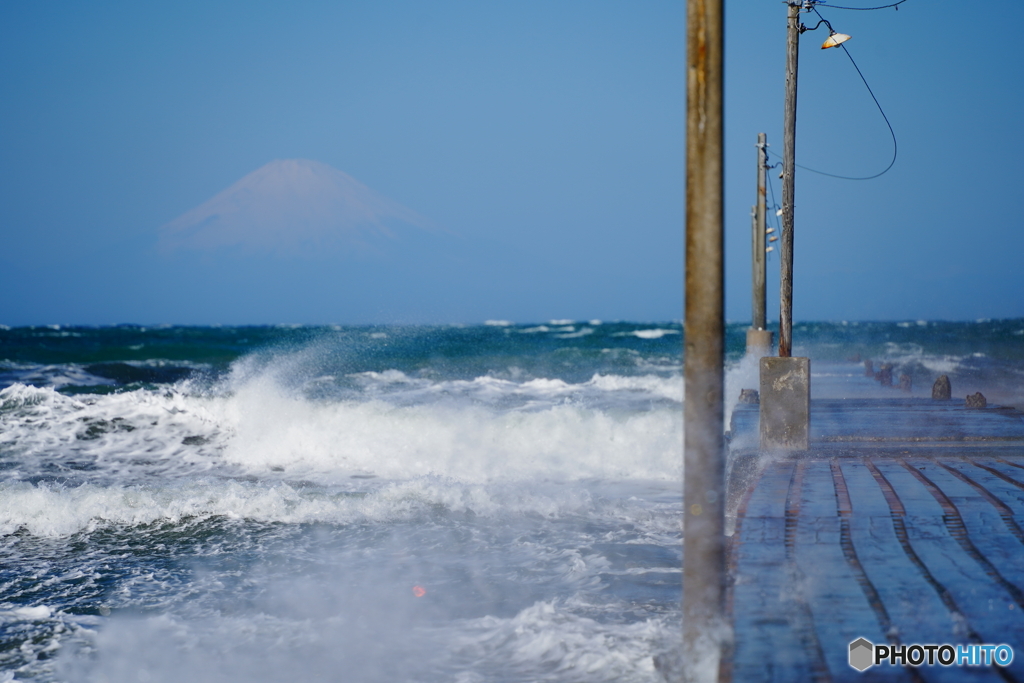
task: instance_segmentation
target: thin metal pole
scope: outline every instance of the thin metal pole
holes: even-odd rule
[[[780,280],[780,304],[779,357],[788,357],[792,356],[792,311],[794,220],[794,189],[797,83],[799,34],[801,2],[788,2],[788,9],[785,108],[784,118],[781,255]]]
[[[686,230],[684,455],[683,628],[683,680],[716,682],[723,651],[730,641],[724,615],[725,578],[723,393],[724,333],[723,198],[723,110],[722,106],[723,0],[687,0],[687,68]]]
[[[766,135],[759,132],[757,147],[758,160],[757,165],[757,201],[753,211],[752,258],[752,328],[758,330],[766,329],[766,254],[765,250],[766,222]]]

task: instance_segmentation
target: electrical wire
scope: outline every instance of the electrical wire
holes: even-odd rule
[[[854,180],[869,180],[879,177],[889,171],[895,163],[898,152],[897,140],[891,124],[866,79],[844,44],[839,45],[850,60],[873,100],[888,128],[893,142],[893,156],[887,167],[880,172],[870,176],[856,177],[847,176],[825,172],[798,164],[794,164],[799,168],[818,174],[839,179]],[[811,7],[823,22],[831,28],[830,24],[821,16],[816,7]],[[778,156],[776,152],[770,152]]]
[[[900,1],[888,5],[876,7],[845,7],[829,5],[825,2],[825,6],[831,9],[866,11],[884,9],[892,7],[898,10],[898,6],[907,0],[898,0]]]

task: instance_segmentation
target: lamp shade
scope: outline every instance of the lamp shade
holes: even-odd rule
[[[850,35],[839,33],[833,33],[825,40],[821,47],[821,49],[836,47],[850,39]]]

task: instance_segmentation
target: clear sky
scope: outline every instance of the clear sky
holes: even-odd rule
[[[477,322],[492,318],[529,322],[553,318],[675,320],[682,317],[685,78],[685,2],[451,2],[176,2],[0,3],[0,324]],[[895,168],[875,181],[840,181],[797,171],[794,317],[804,320],[1024,317],[1024,226],[1019,189],[1024,179],[1024,48],[1011,32],[1024,23],[1024,3],[1004,0],[977,6],[949,0],[907,0],[898,11],[821,11],[837,30],[854,36],[847,44],[893,124],[900,148]],[[252,253],[235,250],[167,253],[158,247],[160,228],[267,163],[279,159],[310,159],[338,169],[439,227],[395,242],[392,252],[373,254]],[[727,317],[749,320],[749,210],[754,198],[756,134],[763,131],[781,152],[786,7],[776,0],[735,0],[727,3],[726,86]],[[872,174],[888,165],[890,134],[844,53],[819,50],[825,28],[802,36],[797,162],[839,174]],[[777,318],[777,257],[770,260],[770,317]],[[885,3],[847,0],[833,4],[868,6]]]

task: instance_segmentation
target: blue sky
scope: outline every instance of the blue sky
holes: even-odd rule
[[[0,8],[0,313],[1,324],[478,322],[490,318],[533,321],[551,318],[669,320],[682,318],[685,79],[685,2],[317,2],[4,3]],[[797,172],[794,312],[797,319],[964,319],[1024,316],[1024,230],[1017,199],[1024,176],[1024,48],[995,29],[1021,25],[1024,5],[1000,2],[966,14],[962,2],[909,0],[897,11],[822,11],[837,30],[854,35],[848,46],[888,114],[899,141],[899,159],[888,175],[854,183]],[[160,228],[272,160],[295,158],[327,163],[442,227],[440,232],[406,241],[381,258],[227,253],[166,254],[157,249]],[[754,197],[754,141],[761,130],[780,151],[786,7],[774,0],[727,2],[726,91],[727,317],[738,322],[749,318],[749,209]],[[888,131],[845,54],[818,49],[825,29],[802,36],[797,162],[836,173],[871,174],[885,167],[892,152]],[[769,313],[777,319],[777,258],[770,261]]]

